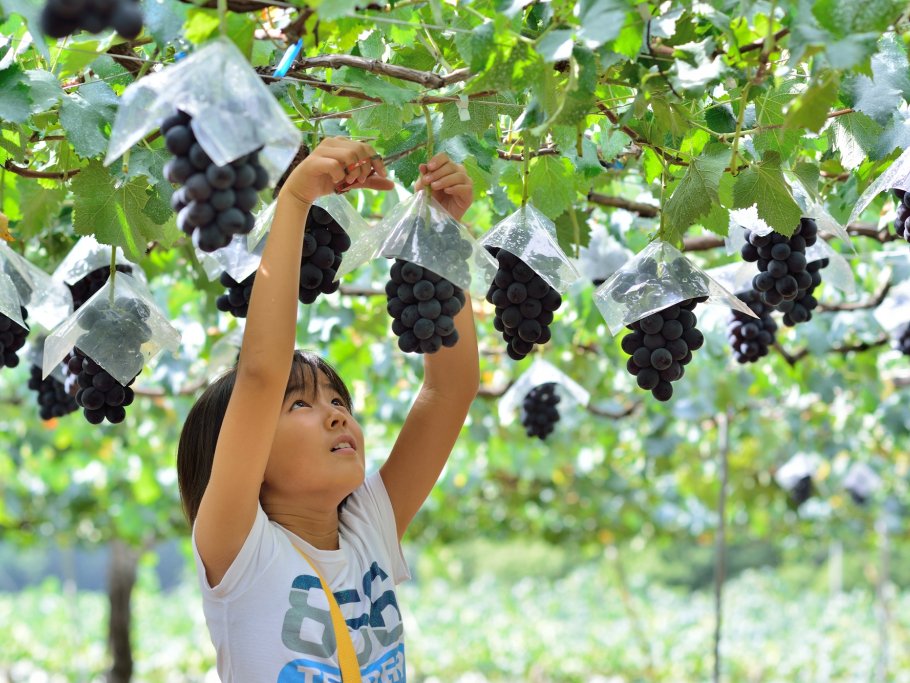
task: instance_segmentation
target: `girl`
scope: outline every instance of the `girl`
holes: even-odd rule
[[[341,608],[363,681],[396,683],[405,680],[403,628],[394,586],[410,576],[398,543],[435,483],[458,436],[479,384],[478,354],[470,298],[455,320],[460,338],[456,346],[425,356],[425,381],[389,456],[378,472],[366,477],[363,432],[352,412],[349,391],[331,367],[314,354],[294,352],[300,255],[307,213],[314,200],[338,187],[390,190],[393,186],[380,159],[367,144],[331,137],[320,143],[290,175],[279,195],[274,220],[256,276],[238,365],[206,390],[189,413],[180,438],[177,460],[181,498],[193,530],[192,539],[207,624],[217,653],[217,671],[225,683],[341,681],[336,639],[327,598],[317,575],[321,573]],[[463,168],[440,153],[421,166],[416,191],[429,186],[434,197],[458,220],[472,202],[472,184]]]

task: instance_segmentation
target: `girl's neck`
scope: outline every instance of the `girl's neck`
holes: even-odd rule
[[[314,547],[321,550],[339,550],[339,522],[337,508],[330,511],[296,510],[292,511],[275,506],[271,508],[264,504],[263,508],[268,518],[296,535]]]

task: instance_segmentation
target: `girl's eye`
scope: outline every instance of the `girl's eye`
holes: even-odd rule
[[[309,404],[302,400],[295,400],[291,405],[291,409],[293,409],[299,407],[309,407]]]

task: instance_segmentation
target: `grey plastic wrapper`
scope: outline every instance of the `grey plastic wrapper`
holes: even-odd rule
[[[529,367],[502,396],[498,403],[500,422],[505,425],[511,423],[518,413],[524,399],[533,388],[545,383],[553,382],[558,385],[560,394],[570,398],[582,406],[587,406],[590,398],[590,393],[556,367],[544,360],[537,358]]]
[[[30,365],[34,365],[40,368],[43,364],[43,357],[46,335],[35,336],[35,339],[29,339],[29,344],[26,358]],[[49,375],[63,384],[66,380],[63,362],[57,364]]]
[[[480,239],[480,244],[486,247],[499,247],[513,254],[526,264],[546,282],[561,294],[565,294],[571,285],[581,276],[555,239],[555,223],[530,204],[520,208],[498,223]]]
[[[834,218],[823,205],[812,195],[808,191],[799,179],[794,175],[788,173],[794,199],[803,211],[803,215],[811,218],[815,221],[819,231],[828,233],[841,239],[850,246],[851,250],[855,251],[851,238],[845,227]]]
[[[261,148],[260,161],[273,181],[278,179],[293,159],[300,145],[301,134],[243,55],[229,39],[218,38],[179,62],[137,80],[124,90],[113,127],[104,165],[109,165],[159,125],[178,108],[193,117],[192,128],[200,145],[216,164],[221,165]]]
[[[258,269],[265,243],[263,240],[252,253],[248,248],[248,242],[245,235],[235,235],[227,247],[208,253],[196,248],[196,254],[210,281],[218,279],[223,271],[228,273],[237,283],[241,282]]]
[[[73,309],[72,296],[68,287],[52,277],[4,244],[0,243],[0,263],[4,272],[11,277],[19,292],[20,298],[29,313],[29,321],[35,323],[48,330],[52,329],[69,315]]]
[[[806,476],[814,476],[822,461],[821,455],[813,454],[798,453],[793,456],[776,471],[774,475],[775,481],[784,489],[790,491],[802,479]]]
[[[615,336],[626,325],[675,304],[692,298],[707,297],[706,304],[717,305],[738,310],[752,317],[757,317],[744,303],[714,280],[670,244],[659,240],[651,243],[598,288],[594,294],[595,304],[603,316],[611,333]]]
[[[397,207],[373,230],[364,235],[372,242],[382,240],[379,246],[379,255],[389,258],[397,258],[417,264],[434,272],[473,294],[477,298],[484,297],[498,269],[497,263],[484,248],[474,239],[463,225],[452,217],[426,190],[421,190]]]
[[[180,336],[148,294],[143,284],[127,275],[119,273],[112,284],[110,280],[77,311],[57,327],[46,339],[42,367],[45,378],[75,346],[114,377],[121,384],[126,385],[142,370],[143,366],[163,349],[177,352]],[[107,333],[108,329],[116,329],[116,334]]]
[[[582,276],[589,280],[603,282],[611,276],[633,257],[633,253],[612,237],[602,225],[593,225],[589,243],[587,247],[582,247],[579,252],[578,266]]]
[[[830,264],[822,270],[822,282],[839,290],[849,297],[854,297],[856,293],[855,275],[848,261],[825,240],[819,239],[815,244],[806,250],[807,264],[827,258]]]
[[[889,289],[884,300],[874,309],[873,316],[883,330],[890,334],[895,332],[910,323],[910,281],[905,281]]]
[[[232,367],[236,364],[242,341],[245,327],[245,320],[239,319],[239,325],[212,344],[208,362],[209,372],[213,374],[219,373]]]
[[[78,241],[55,270],[52,277],[69,285],[73,285],[89,273],[101,267],[109,267],[111,258],[111,246],[98,243],[92,236],[85,236]],[[134,274],[139,270],[137,266],[125,258],[121,249],[118,248],[115,257],[115,265],[131,266]]]
[[[857,221],[862,213],[879,193],[894,188],[910,191],[910,146],[875,180],[871,183],[857,201],[847,222],[849,224]]]
[[[274,219],[275,212],[277,205],[277,200],[275,200],[262,208],[256,215],[253,230],[246,236],[248,251],[253,251],[260,246],[265,236],[268,232]]]
[[[335,278],[337,280],[350,271],[345,269],[345,263],[349,258],[353,245],[364,243],[366,238],[372,233],[371,227],[347,198],[342,195],[331,194],[319,197],[314,204],[326,210],[349,236],[352,246],[347,252],[342,255],[342,261]]]
[[[21,312],[21,306],[24,305],[20,300],[18,291],[12,279],[5,272],[0,272],[0,313],[8,317],[14,322],[24,328],[29,329],[22,317]]]

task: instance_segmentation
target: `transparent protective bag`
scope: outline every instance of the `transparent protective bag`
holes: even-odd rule
[[[254,251],[261,243],[268,232],[274,219],[277,203],[277,199],[263,207],[256,216],[254,226],[250,233],[246,236],[247,242],[247,247],[250,252]]]
[[[373,230],[359,212],[345,196],[337,194],[320,196],[313,204],[326,210],[348,235],[351,241],[351,247],[342,255],[342,261],[336,274],[335,280],[338,280],[353,269],[346,268],[346,264],[351,258],[356,245],[367,243]]]
[[[69,285],[73,285],[91,272],[102,267],[109,267],[111,259],[111,246],[102,244],[90,236],[85,236],[78,241],[55,270],[52,277]],[[115,259],[115,265],[131,266],[134,274],[141,272],[137,266],[125,258],[121,249],[117,248]]]
[[[845,226],[838,222],[823,205],[810,194],[800,180],[791,175],[790,182],[794,199],[803,211],[803,215],[814,220],[820,232],[826,232],[843,240],[855,252],[852,240]]]
[[[776,471],[774,475],[775,480],[781,488],[790,491],[803,479],[807,476],[814,477],[820,466],[822,461],[821,456],[814,454],[798,453],[793,456]]]
[[[45,342],[42,367],[44,377],[51,373],[75,346],[125,386],[142,370],[143,366],[163,349],[176,352],[179,346],[180,335],[171,325],[165,315],[156,305],[142,283],[124,274],[118,274],[112,284],[110,280],[79,309],[51,332]]]
[[[525,263],[549,285],[561,294],[565,294],[571,285],[580,278],[580,274],[563,251],[556,240],[555,224],[532,205],[528,204],[520,208],[498,223],[482,237],[479,243],[485,247],[499,247],[511,253]]]
[[[848,224],[855,222],[879,193],[894,188],[910,191],[910,146],[876,179],[872,182],[859,198],[848,219]]]
[[[847,490],[855,497],[866,499],[872,496],[881,488],[882,482],[881,477],[867,464],[860,461],[856,461],[849,468],[843,480],[843,486]]]
[[[13,281],[19,293],[20,300],[29,312],[29,323],[35,323],[50,331],[73,311],[72,296],[69,289],[61,282],[52,277],[0,241],[0,264],[3,270]]]
[[[218,279],[222,272],[227,272],[237,283],[241,282],[257,270],[260,263],[265,242],[260,242],[252,252],[248,248],[247,235],[235,235],[226,247],[209,253],[196,248],[196,254],[210,281]]]
[[[594,294],[595,304],[603,316],[611,333],[616,336],[626,325],[680,302],[694,298],[707,297],[707,304],[721,306],[738,310],[752,317],[757,317],[745,304],[700,269],[669,243],[658,240],[651,243],[598,288]]]
[[[192,128],[200,145],[217,165],[224,165],[237,158],[260,149],[259,159],[273,182],[279,179],[296,154],[301,141],[301,134],[288,117],[277,100],[237,47],[228,38],[218,38],[177,63],[135,81],[123,91],[104,164],[109,165],[150,132],[159,127],[162,121],[179,109],[193,117]]]
[[[209,364],[210,372],[219,373],[231,368],[236,364],[242,341],[245,327],[243,321],[239,325],[213,343],[209,356]]]
[[[873,316],[883,330],[891,335],[910,324],[910,281],[904,281],[890,289],[884,300],[874,309]]]
[[[32,365],[42,367],[43,363],[43,358],[46,335],[39,335],[34,339],[30,339],[26,360]],[[64,369],[64,364],[61,362],[56,365],[49,375],[63,384],[67,381]]]
[[[825,240],[819,239],[815,244],[806,250],[806,261],[810,263],[824,259],[829,259],[829,264],[822,271],[822,282],[836,288],[848,297],[854,297],[856,293],[856,287],[855,276],[849,262]]]
[[[378,256],[402,259],[430,270],[479,298],[484,297],[498,269],[497,263],[484,248],[474,239],[463,225],[452,217],[430,194],[428,190],[421,190],[397,206],[373,229],[366,232],[359,241],[366,242],[353,255],[354,247],[346,254],[347,266],[343,263],[338,275],[349,272]]]
[[[5,315],[17,324],[26,329],[29,329],[22,317],[21,312],[21,308],[24,304],[20,300],[18,291],[12,279],[4,272],[0,272],[0,314]]]
[[[633,257],[633,253],[612,237],[603,226],[595,225],[592,229],[588,246],[580,248],[579,252],[578,267],[582,276],[598,285],[603,283]]]
[[[758,272],[757,265],[753,262],[740,261],[710,269],[704,272],[713,279],[725,289],[735,295],[752,288],[752,281],[754,277]]]
[[[539,385],[552,382],[556,383],[559,394],[569,398],[581,406],[587,407],[590,397],[590,393],[555,366],[538,357],[502,396],[498,403],[498,409],[500,421],[504,426],[510,424],[519,413],[524,399],[531,390]]]

